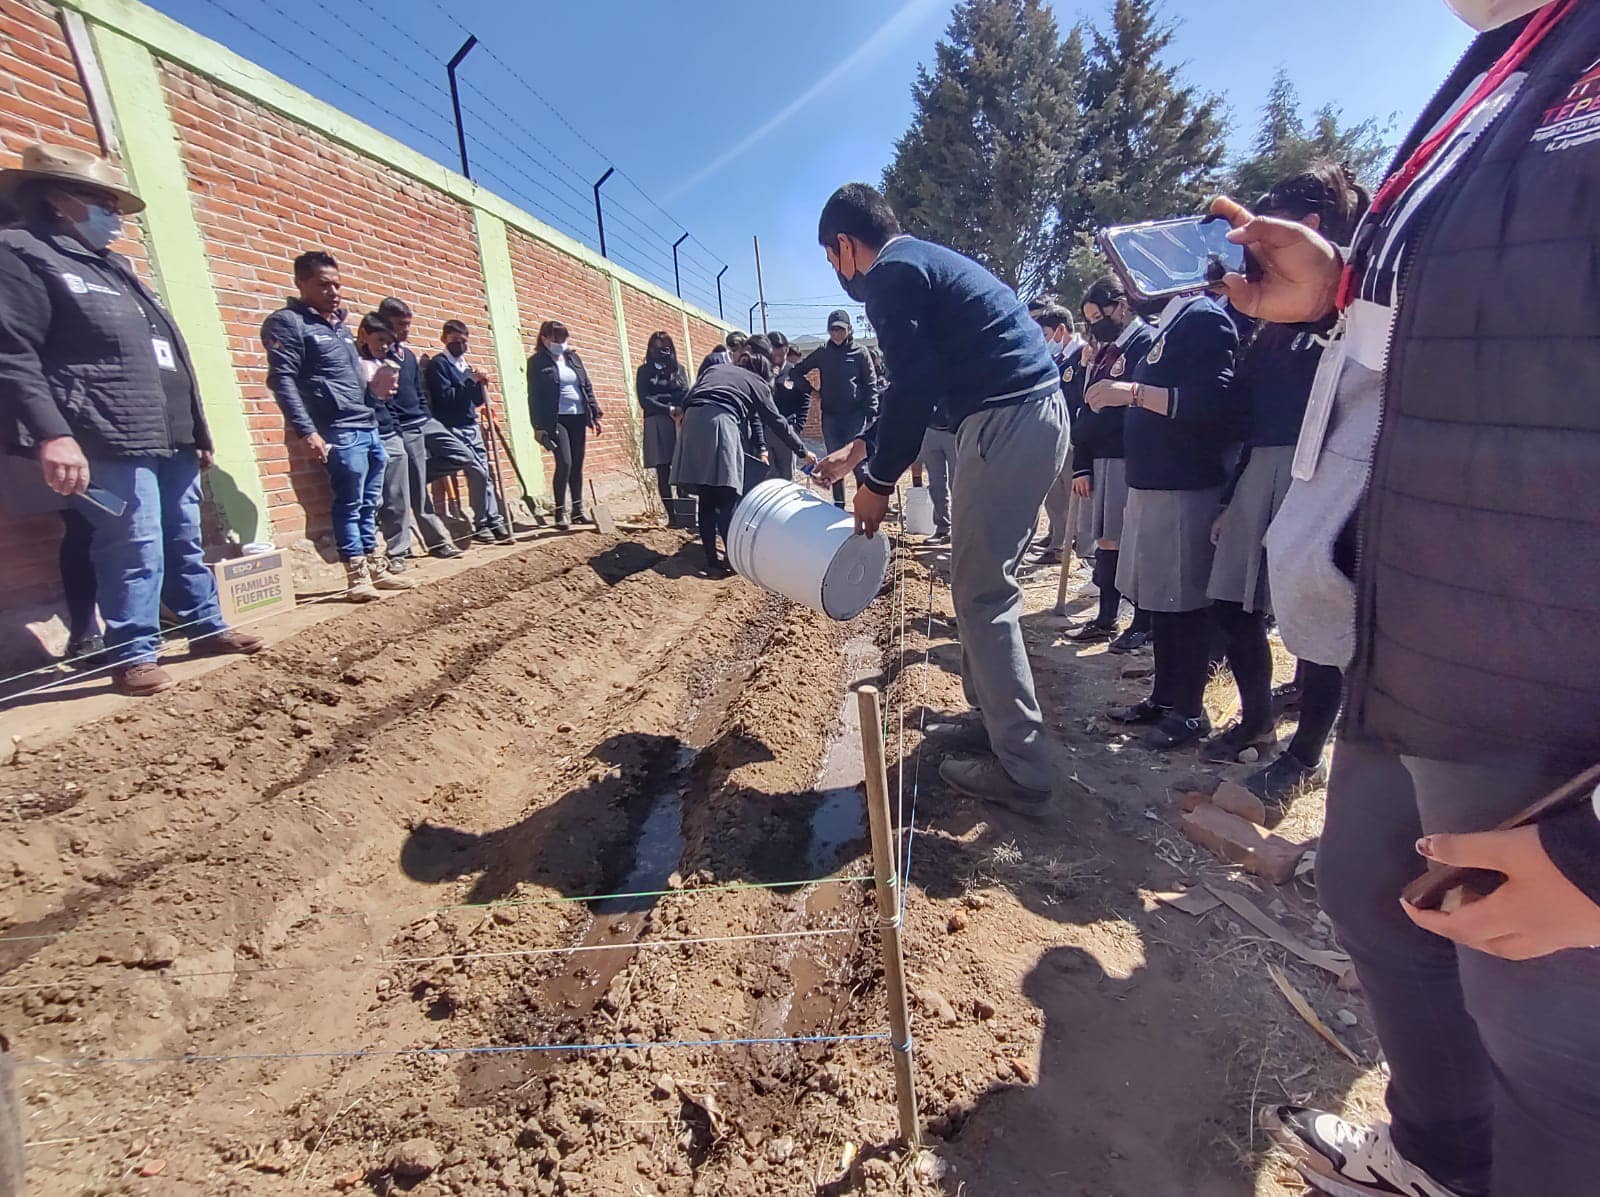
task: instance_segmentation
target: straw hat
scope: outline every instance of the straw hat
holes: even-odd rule
[[[120,213],[130,215],[142,211],[147,205],[129,189],[123,173],[107,159],[73,148],[36,143],[24,148],[20,168],[0,170],[0,199],[11,200],[22,184],[34,180],[48,180],[85,185],[112,193],[117,197]]]

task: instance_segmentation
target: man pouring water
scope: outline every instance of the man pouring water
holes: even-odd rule
[[[1022,596],[1015,574],[1043,500],[1062,467],[1067,447],[1068,420],[1057,371],[1040,330],[1012,289],[976,263],[947,248],[906,235],[884,197],[867,185],[851,182],[828,199],[819,222],[819,239],[847,294],[865,304],[892,381],[880,397],[879,416],[860,437],[819,462],[812,478],[829,485],[866,463],[853,506],[858,532],[876,534],[898,478],[917,458],[931,415],[937,406],[956,430],[958,484],[952,499],[952,592],[961,638],[963,683],[967,700],[982,716],[982,727],[930,723],[928,733],[977,756],[944,761],[940,776],[962,793],[1032,811],[1042,810],[1050,796],[1054,770],[1019,622]]]

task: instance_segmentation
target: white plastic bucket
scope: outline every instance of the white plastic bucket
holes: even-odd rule
[[[935,513],[930,491],[925,487],[912,487],[907,491],[904,509],[904,529],[908,535],[932,536],[935,531]]]
[[[786,480],[771,479],[753,488],[735,508],[728,543],[728,561],[748,581],[842,621],[855,617],[868,606],[881,588],[890,556],[890,546],[883,532],[871,538],[855,535],[853,517],[802,486]]]

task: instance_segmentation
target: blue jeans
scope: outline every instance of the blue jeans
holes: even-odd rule
[[[331,432],[325,436],[329,451],[327,466],[333,496],[332,523],[340,559],[347,562],[375,553],[378,545],[376,514],[381,501],[387,457],[376,429],[348,429]]]
[[[227,629],[220,615],[214,575],[202,559],[199,464],[195,451],[186,449],[170,457],[95,459],[89,463],[92,481],[128,504],[122,515],[114,517],[93,504],[77,500],[73,506],[94,527],[90,550],[96,577],[96,595],[105,629],[108,658],[121,666],[155,660],[160,641],[159,611],[164,601],[191,638]]]
[[[831,413],[824,410],[822,417],[822,427],[825,448],[830,453],[844,447],[863,434],[866,421],[865,414],[860,412]],[[841,508],[845,506],[845,485],[842,481],[834,484],[832,490],[834,504]],[[864,473],[864,467],[857,467],[854,474],[859,487]]]

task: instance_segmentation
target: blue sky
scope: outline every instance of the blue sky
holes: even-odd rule
[[[834,185],[854,178],[876,183],[911,115],[910,84],[949,22],[950,0],[688,0],[613,0],[596,4],[506,3],[502,0],[151,0],[156,7],[441,162],[457,164],[444,64],[470,31],[482,40],[460,69],[475,177],[564,231],[596,245],[590,185],[611,164],[619,171],[605,186],[608,242],[613,258],[670,289],[673,284],[670,244],[685,231],[693,235],[680,249],[685,296],[716,312],[713,276],[723,264],[727,320],[742,325],[757,294],[751,237],[760,235],[770,324],[791,334],[820,332],[829,308],[844,301],[815,241],[815,214]],[[1468,33],[1439,0],[1345,0],[1337,6],[1234,0],[1167,0],[1179,28],[1172,54],[1194,86],[1223,94],[1231,112],[1230,144],[1247,145],[1270,79],[1280,64],[1288,68],[1308,109],[1332,102],[1350,118],[1394,118],[1398,138],[1468,42]],[[1111,0],[1052,0],[1058,23],[1105,22]]]

